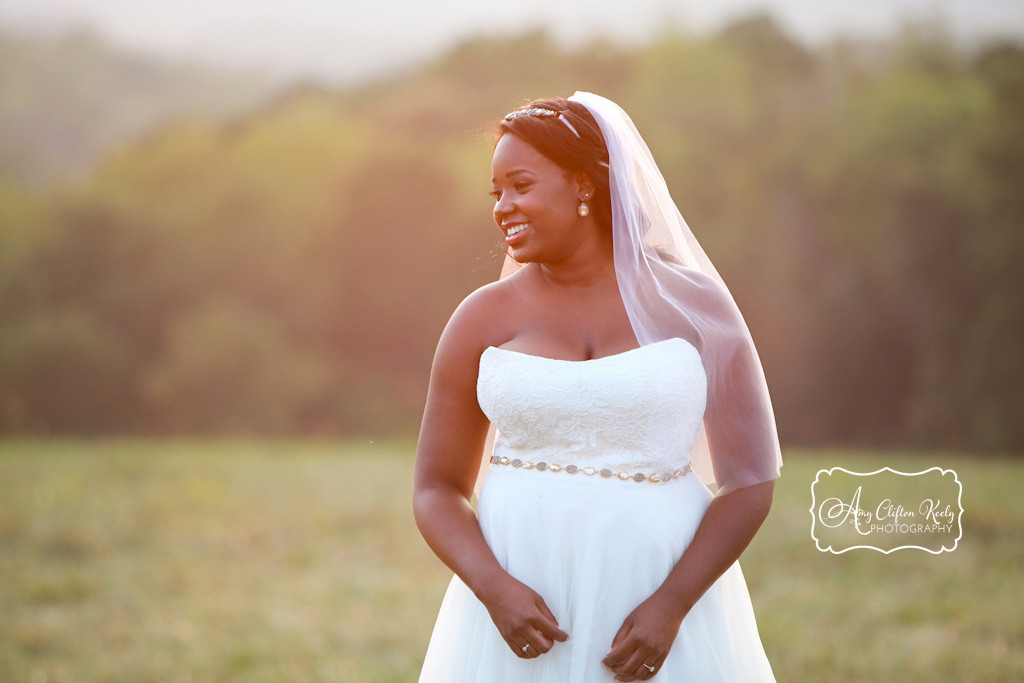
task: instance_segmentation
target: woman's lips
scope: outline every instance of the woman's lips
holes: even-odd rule
[[[525,237],[530,227],[529,223],[518,223],[507,228],[505,240],[508,245],[512,246],[522,241]]]

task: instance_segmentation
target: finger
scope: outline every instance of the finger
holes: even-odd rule
[[[628,682],[635,681],[639,679],[631,674],[617,674],[614,679],[615,681]]]
[[[538,635],[546,641],[550,647],[556,641],[562,642],[568,638],[567,634],[547,619],[543,617],[538,617],[530,623],[538,631]]]
[[[641,666],[645,658],[639,650],[634,650],[628,658],[621,664],[612,668],[618,675],[616,680],[634,680],[640,677],[641,672],[648,671]]]
[[[521,640],[524,645],[529,644],[530,647],[526,650],[527,654],[533,657],[538,656],[547,652],[553,647],[554,641],[548,638],[536,629],[531,626],[526,626],[519,634],[517,639]]]
[[[634,648],[626,645],[626,639],[632,628],[632,624],[628,619],[620,628],[613,639],[611,648],[602,661],[604,665],[610,668],[619,663],[625,660]]]
[[[550,639],[562,642],[568,639],[568,634],[559,627],[557,620],[544,601],[538,595],[537,605],[545,619],[539,619],[536,626],[544,635]]]
[[[659,671],[667,657],[667,653],[653,658],[646,658],[641,665],[642,672],[641,675],[643,680],[647,680],[653,677]],[[646,664],[651,668],[647,668]]]
[[[526,641],[530,643],[535,648],[538,653],[545,653],[553,647],[554,641],[546,636],[540,631],[532,628],[530,633],[524,634]]]
[[[637,676],[639,680],[648,680],[654,676],[658,670],[658,666],[655,665],[646,660],[642,662]]]
[[[534,647],[526,641],[521,639],[510,639],[506,641],[510,648],[517,657],[524,659],[531,659],[539,655]]]

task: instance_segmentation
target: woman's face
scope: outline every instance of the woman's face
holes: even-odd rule
[[[492,159],[492,194],[495,198],[493,214],[496,223],[503,232],[512,257],[518,262],[556,262],[568,257],[586,236],[577,213],[577,207],[583,190],[573,174],[560,167],[529,144],[514,135],[506,133],[497,142]]]

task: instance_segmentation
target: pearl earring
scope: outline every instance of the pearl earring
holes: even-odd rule
[[[581,201],[578,207],[578,215],[582,218],[588,216],[590,211],[589,206],[585,202]]]

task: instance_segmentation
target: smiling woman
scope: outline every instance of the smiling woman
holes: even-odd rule
[[[414,506],[418,526],[433,550],[454,572],[421,672],[420,682],[588,683],[598,681],[773,681],[737,559],[767,515],[781,461],[772,411],[758,357],[734,301],[673,205],[662,178],[628,116],[612,102],[586,92],[567,100],[537,100],[502,120],[492,159],[494,218],[509,248],[504,278],[471,294],[457,309],[438,344],[417,453]],[[470,504],[490,424],[498,429],[475,514]],[[697,477],[718,486],[714,496]]]
[[[585,173],[566,171],[516,135],[503,135],[496,144],[493,157],[494,219],[504,232],[512,257],[519,263],[564,259],[577,249],[582,241],[599,239],[596,221],[592,220],[592,230],[582,230],[579,206],[586,206],[594,191],[594,184]],[[606,234],[603,239],[610,243],[610,234]]]

